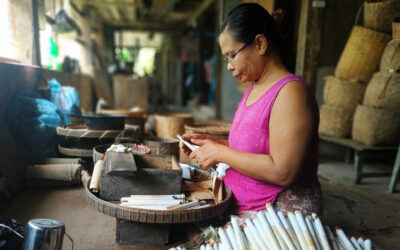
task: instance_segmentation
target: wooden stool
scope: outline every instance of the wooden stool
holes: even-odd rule
[[[390,172],[376,173],[363,173],[362,170],[365,156],[371,153],[376,152],[395,152],[397,148],[392,146],[369,146],[358,142],[348,138],[339,138],[327,136],[320,136],[320,140],[321,139],[325,141],[343,146],[349,149],[348,150],[346,156],[346,162],[349,162],[351,155],[354,154],[354,168],[356,176],[354,182],[356,184],[360,184],[362,179],[368,177],[381,177],[390,176],[391,174]],[[398,164],[400,160],[399,152],[396,160],[397,166],[396,178],[397,177],[399,170]],[[395,172],[395,168],[392,177],[393,178]]]
[[[400,143],[399,145],[397,155],[395,161],[391,178],[389,185],[389,192],[392,193],[395,191],[396,185],[399,177],[400,171]]]

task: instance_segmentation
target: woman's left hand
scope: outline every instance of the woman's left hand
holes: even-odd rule
[[[192,139],[191,142],[192,142],[200,147],[192,152],[191,151],[190,157],[191,159],[196,161],[199,166],[204,169],[207,169],[214,166],[218,163],[217,157],[220,153],[220,152],[222,145],[208,139]]]

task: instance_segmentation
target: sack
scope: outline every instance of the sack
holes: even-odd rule
[[[35,93],[29,92],[24,92],[15,96],[8,106],[5,113],[4,120],[15,140],[21,157],[28,163],[33,163],[41,158],[58,156],[56,127],[70,123],[69,118],[53,103],[45,99],[34,98]]]

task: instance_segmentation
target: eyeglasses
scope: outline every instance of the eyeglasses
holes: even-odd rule
[[[225,56],[224,55],[223,60],[225,63],[229,63],[232,64],[232,62],[237,55],[243,50],[247,47],[253,43],[248,43],[250,44],[245,44],[239,49],[231,56],[227,57],[229,56]]]

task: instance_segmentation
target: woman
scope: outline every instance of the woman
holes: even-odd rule
[[[245,92],[235,114],[228,142],[209,138],[203,135],[183,135],[184,139],[200,146],[197,150],[192,152],[181,143],[180,148],[205,169],[222,161],[230,166],[223,181],[232,191],[240,211],[256,211],[264,209],[267,202],[273,203],[275,209],[283,212],[299,210],[305,213],[320,212],[320,187],[317,176],[317,153],[319,113],[314,95],[307,85],[300,77],[292,75],[285,67],[280,58],[280,38],[275,21],[263,7],[253,3],[248,3],[237,6],[230,12],[222,25],[219,40],[220,47],[229,71],[243,83],[252,81],[252,86]]]

